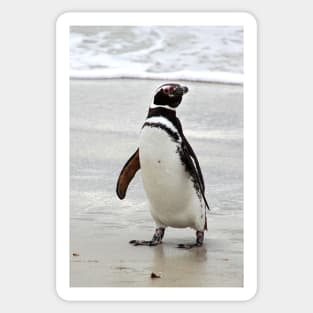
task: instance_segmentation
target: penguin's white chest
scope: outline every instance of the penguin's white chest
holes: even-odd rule
[[[144,188],[150,203],[151,213],[158,226],[168,226],[180,228],[189,227],[196,229],[202,229],[204,224],[204,213],[201,202],[196,193],[189,175],[180,159],[179,149],[181,142],[180,137],[176,143],[171,136],[163,129],[159,127],[155,127],[145,126],[142,130],[140,138],[139,149],[140,164]]]

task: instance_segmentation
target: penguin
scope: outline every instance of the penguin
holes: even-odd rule
[[[196,232],[196,242],[189,244],[178,244],[178,248],[188,249],[203,246],[204,233],[207,229],[206,209],[210,210],[205,194],[205,185],[198,159],[183,132],[182,124],[176,115],[176,110],[180,104],[184,95],[188,92],[188,87],[175,83],[166,83],[157,88],[152,103],[149,108],[147,117],[142,127],[139,142],[139,146],[123,167],[118,178],[116,189],[117,196],[121,199],[125,198],[128,185],[140,168],[145,192],[148,199],[151,214],[156,226],[155,232],[151,240],[131,240],[130,244],[135,245],[155,246],[161,244],[167,227],[180,228],[193,228]]]

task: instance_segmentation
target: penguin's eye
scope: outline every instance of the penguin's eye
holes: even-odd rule
[[[172,88],[168,87],[166,87],[162,89],[163,93],[168,94],[170,94],[172,92]]]

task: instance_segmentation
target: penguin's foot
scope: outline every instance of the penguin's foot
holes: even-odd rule
[[[135,246],[141,245],[148,246],[155,246],[162,243],[163,235],[164,237],[165,228],[161,227],[160,227],[156,229],[154,234],[152,240],[148,241],[142,240],[131,240],[129,243]]]
[[[129,243],[135,246],[141,245],[144,246],[155,246],[161,243],[161,240],[160,242],[156,241],[151,241],[153,240],[148,241],[140,240],[132,240],[130,241],[129,242]]]
[[[196,247],[201,247],[203,245],[204,237],[204,231],[197,231],[196,234],[196,243],[192,244],[178,244],[177,248],[186,249],[190,249]]]

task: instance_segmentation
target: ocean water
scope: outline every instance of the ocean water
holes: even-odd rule
[[[231,84],[243,84],[243,28],[231,26],[140,26],[103,26],[99,27],[73,26],[70,31],[70,78],[96,79],[105,78],[129,78],[198,81],[203,82],[213,82]]]

